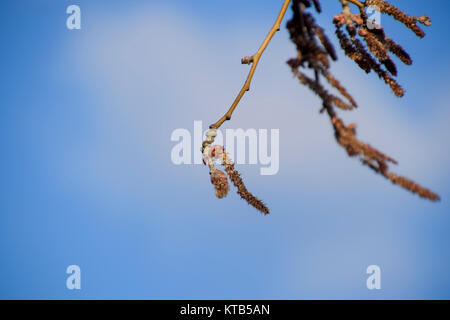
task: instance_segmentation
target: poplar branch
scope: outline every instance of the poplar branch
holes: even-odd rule
[[[246,91],[249,91],[251,82],[261,56],[267,47],[275,33],[279,31],[281,23],[290,4],[291,0],[285,0],[282,7],[280,12],[274,24],[269,33],[260,47],[256,53],[252,56],[243,58],[242,61],[243,64],[252,64],[251,68],[248,75],[245,83],[229,109],[224,116],[223,116],[214,124],[210,125],[210,129],[217,129],[226,121],[231,119],[232,114],[236,108]]]

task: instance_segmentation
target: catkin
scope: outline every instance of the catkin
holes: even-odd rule
[[[434,201],[440,200],[439,195],[409,179],[398,175],[390,171],[390,165],[397,164],[396,160],[357,138],[356,125],[352,123],[347,125],[337,114],[336,109],[349,110],[356,108],[357,104],[349,92],[330,71],[331,62],[338,58],[334,47],[326,35],[324,29],[318,26],[312,14],[307,11],[313,6],[317,12],[321,12],[320,0],[292,0],[293,17],[286,24],[291,40],[296,46],[296,56],[286,62],[301,83],[317,95],[322,101],[321,113],[326,113],[329,117],[336,141],[346,152],[348,156],[358,158],[362,164],[399,186],[421,197]],[[393,58],[397,58],[406,65],[412,65],[412,59],[402,46],[387,36],[382,26],[374,21],[370,21],[365,11],[369,5],[401,22],[421,38],[426,34],[417,24],[432,25],[428,16],[411,16],[384,0],[362,0],[357,3],[341,0],[342,12],[334,16],[335,33],[345,55],[352,60],[367,73],[373,72],[388,85],[395,96],[402,97],[405,92],[395,79],[398,70]],[[229,188],[228,177],[237,189],[239,196],[252,206],[264,214],[269,214],[269,208],[260,200],[248,191],[233,162],[221,146],[212,146],[219,125],[214,124],[206,134],[206,138],[202,145],[204,160],[210,170],[210,176],[217,198],[223,198],[228,194]],[[226,173],[216,168],[212,160],[221,159]],[[246,56],[240,61],[245,64],[257,63],[253,56]],[[353,13],[350,4],[356,4],[359,12]],[[338,92],[333,94],[330,90]],[[321,81],[323,77],[327,81]]]

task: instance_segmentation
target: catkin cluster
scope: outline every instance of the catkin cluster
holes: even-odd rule
[[[410,29],[422,39],[425,35],[424,31],[416,24],[421,23],[427,26],[431,25],[431,20],[428,16],[417,17],[408,15],[403,11],[383,0],[369,0],[365,1],[364,5],[359,7],[359,13],[352,13],[348,0],[340,0],[343,8],[342,13],[336,15],[333,20],[336,27],[336,35],[345,54],[367,73],[374,72],[388,85],[396,96],[401,97],[405,94],[404,90],[395,79],[398,73],[396,65],[390,54],[395,56],[402,62],[407,65],[412,65],[412,59],[402,46],[393,40],[386,36],[384,29],[378,22],[368,17],[366,11],[368,7],[375,11],[390,15]]]
[[[337,115],[337,109],[347,111],[358,107],[356,101],[330,70],[331,62],[338,60],[335,48],[309,11],[314,8],[317,13],[321,12],[320,0],[284,0],[282,9],[271,31],[255,55],[244,57],[241,62],[252,66],[247,81],[227,113],[217,122],[211,125],[202,146],[205,164],[209,166],[211,179],[218,198],[222,198],[227,195],[229,188],[227,175],[242,199],[263,213],[268,214],[269,210],[264,203],[252,195],[246,188],[239,173],[234,169],[234,164],[221,146],[213,146],[216,130],[226,121],[231,119],[231,115],[245,92],[249,90],[251,80],[260,57],[275,31],[279,30],[280,23],[290,3],[293,14],[287,25],[291,40],[296,46],[296,56],[286,62],[297,79],[320,98],[322,106],[320,112],[328,115],[336,140],[345,150],[349,156],[358,158],[363,164],[393,183],[422,197],[434,201],[439,201],[439,195],[411,180],[391,172],[389,166],[398,163],[394,159],[357,138],[355,123],[347,124]],[[334,16],[333,21],[336,28],[335,32],[341,48],[347,57],[354,61],[366,73],[374,73],[387,84],[396,96],[401,97],[406,93],[396,80],[398,71],[394,57],[407,65],[412,65],[412,59],[402,46],[387,36],[382,26],[376,21],[369,18],[366,12],[367,7],[390,16],[403,24],[421,38],[426,35],[419,25],[431,26],[431,19],[426,16],[411,16],[384,0],[338,0],[342,6],[342,12]],[[220,158],[226,174],[215,167],[213,162]],[[356,13],[351,10],[356,7]]]
[[[264,203],[248,191],[239,173],[234,167],[234,163],[230,157],[225,151],[223,146],[213,145],[212,144],[217,133],[217,129],[210,129],[206,134],[207,138],[204,143],[202,148],[203,152],[203,160],[204,164],[209,166],[210,170],[211,181],[214,186],[217,198],[222,198],[226,196],[229,190],[227,175],[237,190],[238,195],[249,204],[264,214],[269,214],[270,211]],[[216,168],[214,165],[215,160],[219,160],[224,168],[226,173]]]
[[[326,112],[330,119],[337,142],[344,148],[349,156],[358,157],[363,164],[392,182],[420,196],[435,201],[440,199],[438,195],[407,178],[399,176],[389,171],[389,164],[398,164],[395,160],[382,152],[356,138],[356,124],[347,125],[337,116],[336,108],[350,110],[358,106],[353,98],[335,77],[329,72],[330,62],[337,60],[335,50],[322,30],[316,23],[312,15],[308,10],[313,4],[317,11],[320,5],[310,0],[294,0],[292,5],[293,17],[287,24],[291,40],[296,46],[298,55],[287,62],[293,73],[302,83],[319,96],[322,101],[322,107],[321,112]],[[341,0],[343,9],[342,13],[335,16],[333,21],[336,26],[336,33],[342,48],[347,56],[356,62],[361,68],[367,72],[373,71],[389,85],[394,93],[400,97],[405,93],[393,77],[397,76],[397,68],[389,53],[392,53],[409,66],[412,62],[411,58],[401,46],[386,36],[383,29],[373,21],[369,22],[363,6],[358,14],[353,14],[349,7],[350,3],[346,0]],[[424,17],[418,18],[408,16],[398,9],[381,0],[367,0],[364,5],[377,5],[382,12],[390,14],[396,19],[402,22],[420,36],[419,28],[417,22],[428,23],[430,19]],[[342,96],[335,95],[326,90],[323,79]],[[310,70],[311,76],[306,75],[306,70]]]

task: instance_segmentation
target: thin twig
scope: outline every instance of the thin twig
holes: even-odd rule
[[[256,53],[251,57],[246,57],[242,59],[242,63],[248,64],[252,63],[252,65],[246,81],[233,103],[225,115],[221,117],[218,121],[210,126],[211,129],[218,129],[226,120],[230,120],[232,114],[246,91],[249,91],[251,81],[261,56],[276,32],[279,31],[282,20],[290,4],[291,0],[285,0],[282,7],[280,12],[272,28],[262,44]]]
[[[364,8],[365,6],[365,4],[360,2],[357,0],[346,0],[356,5],[360,8]]]

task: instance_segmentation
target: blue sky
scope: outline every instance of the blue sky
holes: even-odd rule
[[[231,192],[225,200],[215,199],[206,167],[195,165],[175,166],[170,159],[172,130],[179,128],[193,129],[194,120],[203,120],[204,128],[225,112],[244,80],[249,68],[240,64],[241,57],[252,54],[266,35],[280,7],[282,1],[3,1],[0,12],[2,46],[1,107],[0,257],[0,298],[7,299],[322,299],[446,299],[450,298],[450,234],[449,177],[449,82],[448,1],[432,0],[424,9],[422,0],[392,1],[415,15],[428,14],[434,19],[425,39],[419,39],[401,25],[385,16],[382,21],[390,36],[404,45],[414,59],[413,67],[399,66],[399,80],[407,92],[403,99],[396,98],[374,75],[365,75],[339,52],[339,61],[332,69],[358,101],[361,108],[341,116],[348,122],[357,121],[359,136],[399,160],[398,171],[441,193],[441,203],[426,202],[391,184],[348,157],[335,141],[327,118],[319,113],[320,101],[294,79],[285,63],[296,51],[283,27],[264,54],[250,90],[225,128],[276,128],[280,130],[280,171],[274,176],[259,176],[259,166],[244,165],[239,168],[250,190],[265,200],[272,210],[270,216],[262,216]],[[82,267],[82,290],[66,290],[66,268],[73,263]],[[66,29],[66,8],[73,3],[82,7],[82,30]],[[366,267],[375,263],[382,269],[382,290],[366,289]],[[335,43],[331,21],[338,9],[337,0],[318,19]]]

